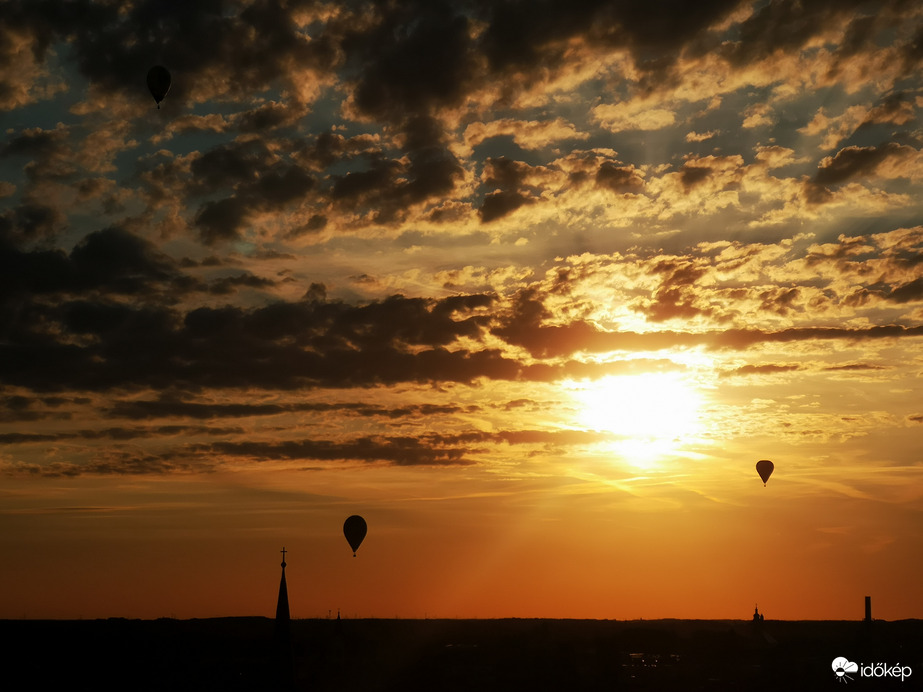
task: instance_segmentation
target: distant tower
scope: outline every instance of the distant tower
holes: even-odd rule
[[[871,605],[871,597],[866,595],[865,600],[865,622],[872,622]]]
[[[275,618],[277,623],[288,623],[290,619],[290,612],[287,592],[287,588],[285,574],[285,566],[286,568],[285,556],[286,550],[283,546],[282,553],[283,558],[281,565],[282,569],[276,613]]]
[[[273,675],[277,676],[271,688],[285,690],[294,689],[294,672],[290,628],[290,614],[285,573],[286,562],[285,557],[286,550],[283,546],[282,553],[282,571],[275,619],[274,634],[275,665],[273,667]]]

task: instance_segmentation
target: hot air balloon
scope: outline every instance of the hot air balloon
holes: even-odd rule
[[[163,100],[170,88],[171,84],[171,77],[169,72],[164,66],[156,65],[149,70],[147,74],[147,85],[159,109],[159,103]]]
[[[359,515],[352,515],[345,520],[343,530],[346,538],[353,551],[355,557],[358,549],[367,533],[367,525],[365,520]]]
[[[759,460],[756,465],[756,469],[765,486],[774,469],[774,463],[768,460]]]

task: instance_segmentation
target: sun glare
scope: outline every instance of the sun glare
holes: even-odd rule
[[[674,453],[699,432],[700,426],[699,410],[703,402],[702,397],[697,388],[679,373],[649,373],[629,376],[613,376],[590,382],[573,383],[572,395],[578,404],[577,423],[590,430],[611,433],[618,438],[610,445],[628,462],[643,468],[651,467],[659,457]]]

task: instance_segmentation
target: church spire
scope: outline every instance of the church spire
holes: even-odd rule
[[[283,546],[282,553],[282,569],[275,620],[274,633],[274,645],[276,660],[273,669],[278,677],[271,687],[275,689],[281,689],[290,690],[294,689],[294,674],[292,650],[290,631],[290,614],[285,573],[286,562],[285,558],[286,550]]]
[[[288,622],[290,619],[290,614],[285,573],[286,564],[285,559],[286,550],[283,546],[282,553],[282,564],[281,562],[282,571],[276,613],[275,617],[277,622]]]

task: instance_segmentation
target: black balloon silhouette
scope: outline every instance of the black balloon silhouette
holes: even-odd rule
[[[765,486],[774,469],[774,463],[768,460],[759,460],[756,465],[756,469]]]
[[[346,538],[353,552],[355,558],[358,549],[367,533],[367,525],[365,520],[359,515],[352,515],[345,520],[343,530]]]
[[[169,71],[163,66],[158,65],[151,68],[147,74],[147,85],[159,109],[159,105],[169,91],[171,84],[171,77]]]

